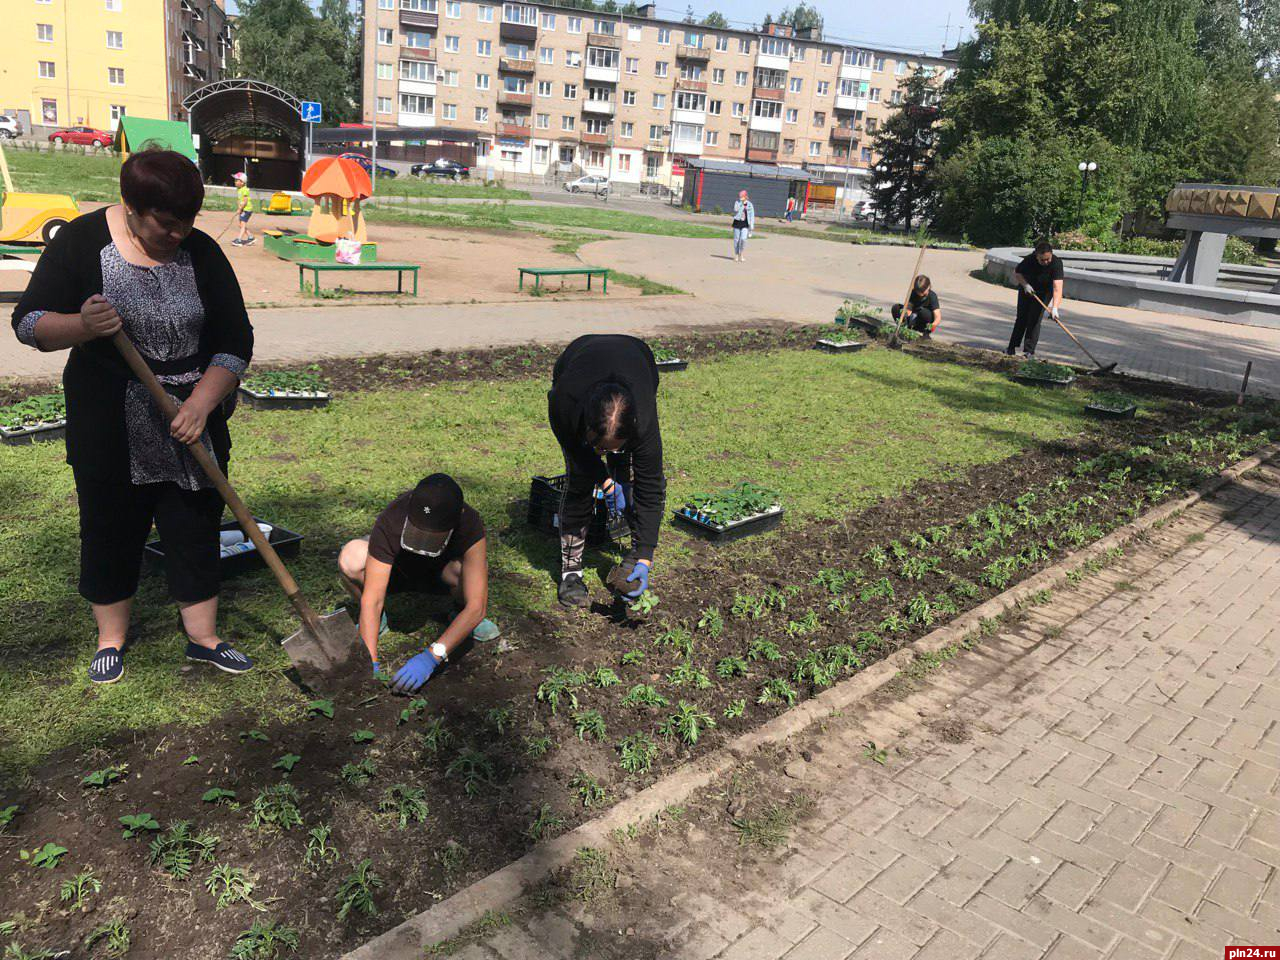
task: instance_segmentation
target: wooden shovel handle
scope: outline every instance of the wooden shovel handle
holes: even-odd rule
[[[188,450],[218,491],[245,533],[257,549],[306,627],[318,638],[320,629],[316,614],[301,594],[299,587],[215,460],[201,442],[197,441],[188,445]],[[112,341],[135,376],[146,388],[167,422],[171,422],[178,412],[178,406],[164,389],[125,332],[121,330],[113,335]]]
[[[911,295],[914,291],[916,279],[919,275],[921,266],[927,247],[927,243],[921,245],[913,271],[907,293],[902,303],[902,308],[892,337],[896,339],[907,315]]]

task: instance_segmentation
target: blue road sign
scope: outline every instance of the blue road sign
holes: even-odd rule
[[[301,118],[303,122],[312,123],[318,123],[322,121],[322,106],[320,102],[312,101],[301,101]]]

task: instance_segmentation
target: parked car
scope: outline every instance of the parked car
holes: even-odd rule
[[[603,194],[607,195],[610,191],[611,187],[608,177],[597,175],[588,175],[565,183],[565,189],[572,193],[589,192],[599,195]]]
[[[369,157],[359,153],[351,152],[340,154],[342,158],[354,161],[364,169],[367,174],[373,175],[372,169],[373,165]],[[377,176],[387,178],[395,178],[397,175],[397,171],[391,168],[379,164],[377,168]]]
[[[6,115],[0,115],[0,139],[12,139],[21,136],[24,131],[21,122],[14,117]]]
[[[82,145],[91,145],[95,147],[109,147],[113,145],[113,135],[105,131],[85,126],[75,126],[56,130],[48,136],[48,141],[59,144],[68,143]]]
[[[855,202],[853,209],[853,218],[861,220],[873,220],[876,216],[876,209],[873,201],[869,199],[865,199]]]
[[[443,158],[439,158],[431,162],[414,164],[410,171],[413,176],[421,178],[430,177],[447,177],[455,181],[460,179],[469,178],[471,169],[466,165],[454,160]]]

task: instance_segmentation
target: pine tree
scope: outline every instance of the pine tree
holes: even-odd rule
[[[919,68],[903,85],[903,102],[885,122],[873,141],[873,148],[881,157],[872,170],[870,190],[877,211],[887,222],[904,224],[909,232],[929,204],[931,175],[936,138],[935,123],[939,111],[932,103],[935,92],[932,79]]]

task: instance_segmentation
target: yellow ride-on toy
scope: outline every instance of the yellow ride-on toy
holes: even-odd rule
[[[285,192],[279,191],[272,194],[264,209],[265,213],[271,215],[289,215],[303,211],[304,207],[301,201]]]
[[[61,227],[80,215],[76,202],[69,196],[63,195],[24,193],[14,191],[7,164],[0,148],[0,172],[3,176],[5,191],[3,205],[0,209],[0,242],[27,243],[48,243]]]

